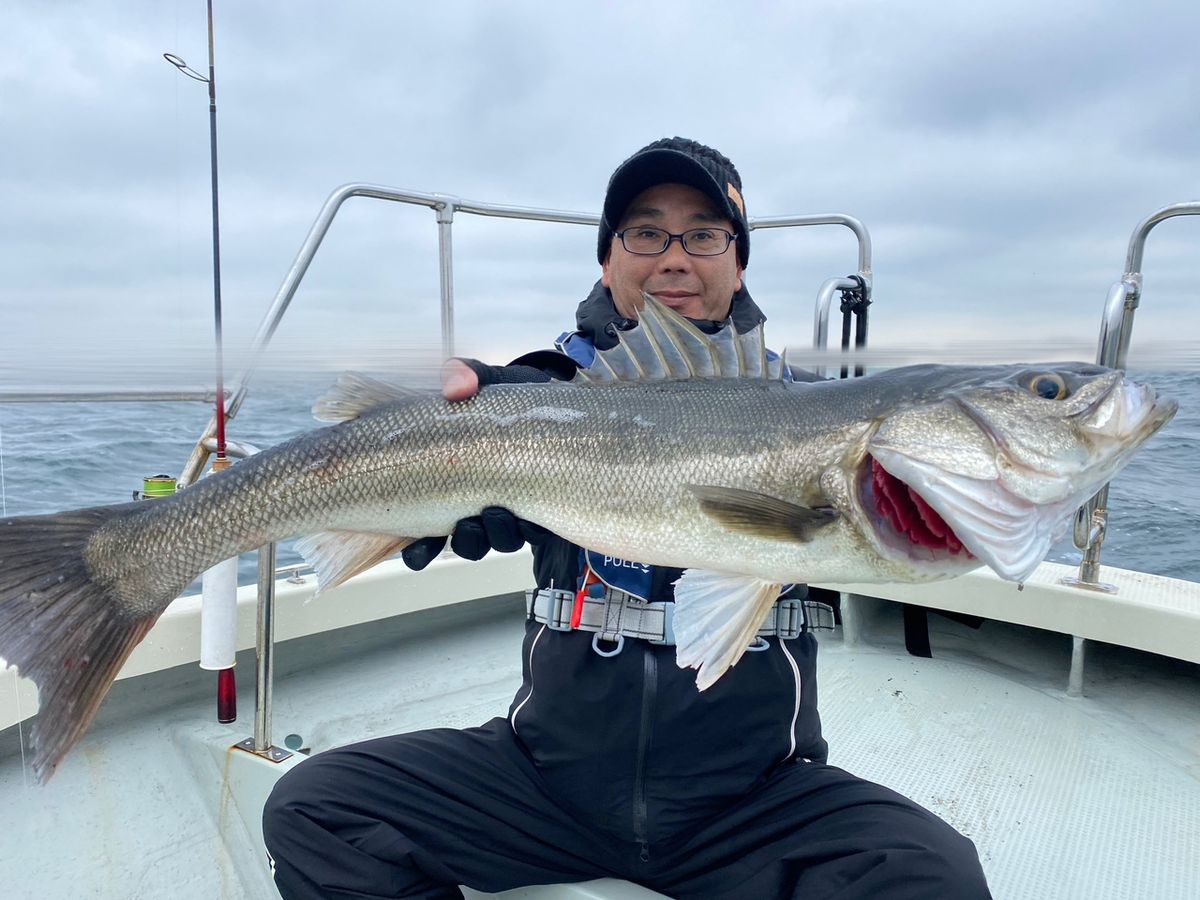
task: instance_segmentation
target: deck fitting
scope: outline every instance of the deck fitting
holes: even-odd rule
[[[1074,576],[1064,576],[1059,580],[1062,585],[1103,593],[1115,594],[1119,591],[1116,586],[1110,583],[1104,582],[1092,582],[1084,580]]]
[[[290,751],[284,749],[273,745],[262,751],[256,750],[254,746],[254,738],[250,737],[234,745],[234,749],[240,749],[254,754],[275,763],[281,762],[289,758],[293,755]]]

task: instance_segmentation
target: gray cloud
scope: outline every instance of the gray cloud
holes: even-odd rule
[[[876,242],[875,342],[1050,338],[1093,339],[1107,285],[1120,275],[1129,233],[1141,218],[1164,204],[1200,196],[1195,173],[1197,61],[1182,43],[1200,24],[1192,3],[1142,3],[1134,16],[1119,2],[956,6],[925,3],[571,4],[216,3],[224,290],[231,355],[248,342],[325,197],[341,182],[367,181],[503,203],[595,211],[612,168],[642,143],[677,132],[714,144],[739,163],[752,215],[844,211],[864,219]],[[160,56],[170,50],[206,70],[203,4],[128,2],[20,3],[11,4],[0,43],[0,198],[0,354],[45,374],[58,355],[128,358],[145,324],[153,321],[159,345],[203,359],[211,341],[207,107],[204,86],[179,77]],[[377,358],[438,346],[436,230],[430,211],[355,200],[346,205],[280,332],[280,354],[341,361],[357,352]],[[591,229],[460,218],[455,233],[457,334],[461,351],[500,360],[548,340],[573,322],[573,306],[597,277]],[[857,256],[847,231],[820,228],[799,233],[758,232],[748,280],[783,343],[808,340],[812,300],[823,279],[852,271]],[[1161,225],[1147,252],[1146,295],[1134,339],[1197,332],[1195,239],[1200,221]]]

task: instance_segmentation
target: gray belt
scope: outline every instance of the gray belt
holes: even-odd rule
[[[653,644],[674,645],[673,619],[675,610],[675,603],[648,602],[611,586],[599,597],[585,596],[578,630],[597,633],[600,640],[618,641],[622,636],[641,639]],[[806,630],[834,628],[833,608],[821,602],[799,599],[781,599],[774,604],[757,633],[759,638],[776,637],[787,640],[796,638]],[[571,623],[576,597],[574,592],[555,589],[530,590],[526,592],[527,615],[555,631],[572,631]]]

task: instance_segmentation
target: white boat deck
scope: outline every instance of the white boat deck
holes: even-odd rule
[[[1121,647],[1090,643],[1083,697],[1065,694],[1071,637],[1017,625],[989,622],[978,632],[933,615],[934,660],[910,658],[902,647],[899,606],[868,605],[848,643],[839,630],[822,637],[820,668],[821,707],[833,763],[888,785],[935,810],[975,841],[997,898],[1194,898],[1200,873],[1200,665]],[[157,670],[180,622],[166,621],[133,666],[149,672],[117,683],[95,726],[48,786],[33,785],[20,750],[27,723],[0,730],[0,791],[6,815],[0,846],[0,884],[5,898],[260,898],[273,896],[257,825],[260,804],[275,777],[296,759],[276,766],[229,746],[251,734],[253,715],[253,654],[240,656],[240,722],[227,726],[213,722],[212,677],[189,664]],[[417,611],[443,576],[461,584],[460,565],[441,563],[419,577],[392,569],[305,605],[308,588],[285,589],[280,597],[279,636],[306,635],[279,644],[272,737],[280,745],[289,734],[313,751],[378,735],[427,727],[473,725],[504,712],[519,682],[519,646],[523,629],[521,597],[513,594]],[[582,887],[516,890],[508,897],[652,897],[645,889],[609,881]],[[497,586],[523,575],[524,554],[474,565],[475,574]],[[7,703],[17,703],[11,677],[0,682]],[[350,626],[322,631],[339,612]]]

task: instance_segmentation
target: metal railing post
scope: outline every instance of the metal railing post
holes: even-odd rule
[[[854,290],[859,288],[859,284],[851,278],[834,278],[826,279],[818,293],[814,311],[814,319],[813,342],[814,349],[825,350],[828,345],[828,325],[832,300],[834,293],[845,290]],[[826,369],[824,365],[813,367],[814,374],[820,377],[826,377]]]
[[[1139,305],[1143,281],[1142,266],[1145,245],[1149,232],[1159,223],[1173,217],[1200,214],[1200,200],[1166,206],[1142,220],[1134,229],[1128,245],[1124,275],[1110,287],[1103,312],[1097,355],[1097,364],[1118,369],[1125,368],[1135,312]],[[1076,547],[1083,551],[1078,577],[1064,577],[1061,583],[1111,593],[1116,591],[1115,586],[1099,581],[1100,557],[1107,526],[1109,485],[1105,485],[1076,512],[1073,538]]]
[[[263,753],[271,748],[271,717],[273,678],[275,580],[276,545],[272,543],[260,548],[258,562],[258,591],[256,635],[256,690],[254,736],[254,752]]]
[[[454,200],[448,199],[436,208],[436,215],[438,226],[439,258],[439,277],[441,304],[442,349],[444,359],[454,356],[455,337],[454,332],[453,289],[452,227],[456,206]]]
[[[271,543],[260,548],[258,554],[256,637],[256,676],[254,732],[252,737],[242,741],[236,746],[274,762],[280,762],[290,757],[293,753],[271,744],[273,679],[275,582],[276,545]]]

